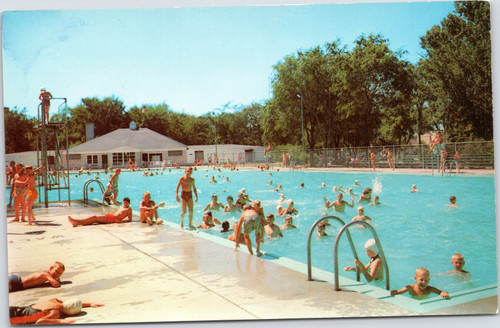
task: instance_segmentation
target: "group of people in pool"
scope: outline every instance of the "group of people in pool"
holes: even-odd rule
[[[283,237],[282,230],[297,228],[293,223],[293,215],[298,214],[298,210],[294,206],[293,200],[288,199],[281,193],[280,203],[277,207],[277,216],[285,217],[285,223],[281,226],[275,225],[275,215],[270,213],[266,216],[259,200],[252,201],[242,188],[236,200],[230,194],[226,199],[226,206],[219,202],[217,194],[211,194],[212,201],[204,207],[202,221],[198,226],[193,225],[194,203],[198,201],[198,193],[195,183],[195,179],[191,177],[194,169],[188,166],[185,170],[185,175],[180,178],[175,191],[177,201],[181,203],[181,214],[180,227],[184,228],[184,216],[189,210],[189,222],[188,229],[210,229],[220,225],[223,233],[230,232],[230,224],[227,220],[222,222],[217,218],[213,216],[213,212],[232,213],[242,213],[238,221],[233,223],[233,234],[227,238],[235,243],[235,250],[239,249],[239,244],[246,244],[249,253],[253,255],[253,249],[250,237],[251,233],[255,233],[256,255],[261,256],[260,246],[265,238],[278,238]],[[383,265],[382,260],[379,256],[378,247],[374,240],[370,238],[364,246],[371,261],[366,266],[357,258],[354,267],[346,267],[343,271],[354,271],[359,269],[368,281],[383,279]],[[132,218],[132,212],[129,199],[125,197],[122,207],[113,214],[107,214],[103,216],[95,216],[81,220],[75,220],[70,217],[67,217],[73,226],[93,224],[130,222]],[[416,285],[409,285],[399,290],[391,291],[392,296],[409,291],[412,296],[418,297],[432,293],[436,293],[448,299],[448,294],[428,285],[429,273],[425,268],[418,268],[415,277]],[[324,196],[324,209],[333,209],[338,212],[344,212],[346,207],[354,208],[354,193],[352,187],[346,191],[340,186],[333,187],[333,192],[338,192],[336,201],[330,202]],[[160,224],[164,221],[159,219],[157,210],[161,205],[152,201],[149,192],[145,192],[140,205],[140,221],[150,225],[154,223]],[[374,196],[372,201],[372,188],[364,188],[362,194],[357,201],[372,206],[381,204],[378,196]],[[369,222],[373,220],[364,213],[364,206],[360,204],[357,208],[357,214],[351,220]],[[317,237],[327,237],[326,228],[331,224],[324,220],[318,225]],[[453,263],[463,263],[453,273],[469,274],[462,269],[464,262],[461,254],[454,254]],[[456,197],[451,195],[449,206],[456,206]],[[343,200],[344,193],[350,195],[350,202]],[[410,192],[415,193],[420,191],[413,184]],[[358,180],[355,180],[353,187],[360,187]],[[275,191],[282,192],[282,186],[278,185]],[[326,187],[324,181],[321,187]],[[461,260],[454,259],[461,256]],[[304,188],[303,182],[300,187]],[[195,197],[193,202],[193,192]]]

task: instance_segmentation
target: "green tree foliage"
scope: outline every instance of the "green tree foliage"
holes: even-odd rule
[[[5,153],[11,153],[27,151],[36,149],[36,138],[37,140],[35,125],[36,127],[36,120],[26,116],[26,109],[20,110],[15,106],[12,110],[4,106],[4,123],[5,145]]]
[[[489,3],[485,1],[455,2],[455,12],[447,16],[440,24],[431,28],[421,40],[421,46],[427,53],[419,63],[425,82],[433,92],[433,97],[429,99],[429,105],[432,109],[435,118],[434,123],[436,128],[444,126],[448,140],[457,141],[476,139],[491,140],[493,136],[491,62],[490,15]]]
[[[92,98],[83,98],[80,104],[74,108],[69,108],[69,117],[68,122],[70,131],[69,136],[70,144],[73,145],[85,142],[85,129],[87,123],[94,123],[94,132],[96,137],[106,134],[120,128],[127,128],[130,121],[122,101],[113,97],[108,97],[101,100],[94,97]]]

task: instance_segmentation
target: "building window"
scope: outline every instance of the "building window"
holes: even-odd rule
[[[87,164],[98,164],[98,155],[87,155]]]
[[[183,155],[183,151],[181,150],[176,150],[172,151],[168,151],[168,156],[171,157],[178,157]]]
[[[150,153],[149,156],[149,161],[152,162],[158,161],[162,161],[162,154],[160,153]]]
[[[114,153],[112,154],[113,160],[113,166],[122,166],[126,164],[128,164],[129,159],[130,160],[133,162],[135,162],[135,153],[133,152],[129,152],[125,153]]]
[[[69,160],[81,160],[81,154],[69,154]]]

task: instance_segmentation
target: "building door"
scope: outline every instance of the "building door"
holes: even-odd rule
[[[247,163],[253,163],[255,159],[255,156],[254,149],[246,149],[245,152],[245,158]]]
[[[109,155],[105,154],[104,155],[103,154],[101,158],[102,160],[102,169],[106,169],[108,166],[108,156]]]
[[[199,162],[203,163],[204,161],[204,151],[195,151],[195,162]]]

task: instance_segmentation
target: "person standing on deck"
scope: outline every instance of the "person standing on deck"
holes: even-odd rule
[[[192,192],[194,191],[196,197],[195,200],[196,203],[198,199],[197,190],[195,184],[195,179],[191,177],[193,169],[191,167],[187,167],[185,171],[185,176],[181,177],[176,188],[176,200],[181,203],[182,208],[181,217],[180,227],[184,229],[184,216],[186,212],[186,206],[189,210],[189,229],[192,230],[196,228],[192,225],[193,213],[193,207]],[[180,199],[178,195],[179,187],[182,187],[181,197]]]

